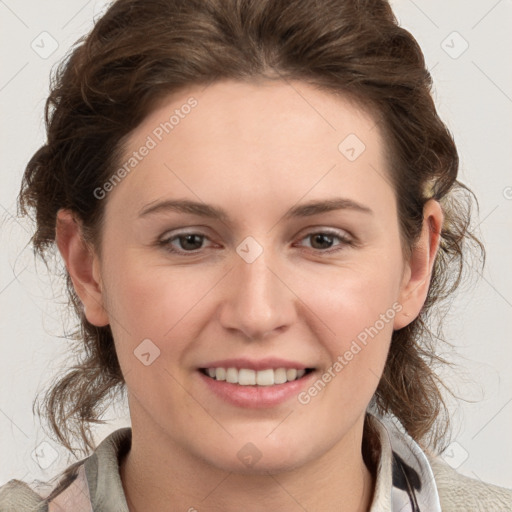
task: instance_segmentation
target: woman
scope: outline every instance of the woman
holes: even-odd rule
[[[202,511],[317,510],[380,511],[512,510],[512,491],[459,476],[437,456],[446,441],[448,420],[433,364],[438,361],[427,320],[435,305],[459,283],[465,240],[479,241],[469,232],[464,186],[457,181],[458,155],[451,136],[438,116],[430,92],[431,79],[417,42],[398,26],[387,2],[344,0],[330,2],[117,0],[61,68],[47,104],[48,141],[28,163],[20,196],[20,207],[36,209],[37,229],[32,242],[41,255],[55,243],[67,267],[70,301],[81,320],[79,335],[87,356],[47,393],[47,415],[58,438],[70,451],[73,427],[80,429],[83,445],[95,451],[44,487],[12,481],[0,489],[0,510]],[[132,427],[116,431],[94,448],[87,425],[99,419],[105,399],[122,388],[127,390]]]

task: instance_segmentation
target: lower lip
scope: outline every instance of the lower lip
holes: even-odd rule
[[[292,398],[297,396],[301,390],[309,384],[315,375],[315,371],[310,372],[299,379],[281,384],[269,386],[258,386],[252,385],[244,386],[223,381],[218,381],[205,375],[200,371],[197,372],[211,391],[216,395],[226,401],[238,407],[251,408],[270,408],[281,404]]]

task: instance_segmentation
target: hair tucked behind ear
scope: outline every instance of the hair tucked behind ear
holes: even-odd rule
[[[332,93],[350,97],[371,110],[389,146],[390,171],[398,200],[399,218],[404,252],[410,251],[421,230],[424,203],[432,196],[442,204],[445,216],[441,234],[441,245],[431,278],[427,300],[418,318],[393,334],[389,357],[375,396],[375,403],[381,412],[394,414],[414,439],[435,445],[443,441],[448,422],[439,380],[433,368],[439,362],[434,343],[443,337],[429,326],[433,311],[458,287],[464,267],[466,245],[484,249],[469,229],[471,192],[457,181],[458,157],[452,137],[437,114],[431,95],[431,79],[419,46],[410,33],[398,26],[388,3],[382,0],[117,0],[98,21],[90,34],[78,43],[53,76],[51,92],[46,105],[47,143],[35,153],[26,168],[19,198],[20,212],[35,210],[36,230],[32,240],[35,251],[45,259],[54,246],[56,215],[59,208],[70,208],[84,225],[84,235],[101,255],[101,225],[106,201],[95,198],[94,190],[107,182],[119,165],[123,139],[148,115],[160,99],[188,87],[224,79],[254,81],[262,78],[280,80],[300,79]],[[73,335],[78,361],[50,387],[43,401],[44,414],[60,442],[72,451],[71,440],[78,437],[84,449],[93,448],[89,427],[98,420],[115,393],[125,389],[110,327],[96,327],[88,323],[70,279],[66,274],[69,300],[79,322]]]

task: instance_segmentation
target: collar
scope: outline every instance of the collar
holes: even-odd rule
[[[365,428],[365,442],[373,446],[373,460],[376,471],[375,487],[370,512],[442,512],[432,469],[426,456],[417,443],[392,421],[368,413]],[[119,462],[131,447],[131,427],[126,427],[117,430],[104,439],[91,456],[84,460],[73,483],[54,500],[59,504],[74,504],[74,509],[86,512],[97,510],[104,512],[129,512],[119,472]]]
[[[380,452],[375,490],[370,512],[441,512],[441,506],[432,468],[425,454],[416,442],[390,419],[384,419],[368,414],[367,418],[369,423],[376,433]]]

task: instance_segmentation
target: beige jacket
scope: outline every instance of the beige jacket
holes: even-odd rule
[[[370,512],[512,512],[512,490],[488,484],[460,475],[440,458],[425,454],[412,439],[400,432],[394,425],[370,416],[378,449],[378,455],[376,459],[376,485]],[[0,512],[129,512],[119,473],[119,460],[131,447],[131,428],[124,428],[115,431],[102,441],[92,455],[70,466],[62,475],[60,485],[44,485],[27,484],[18,480],[12,480],[0,488]]]

